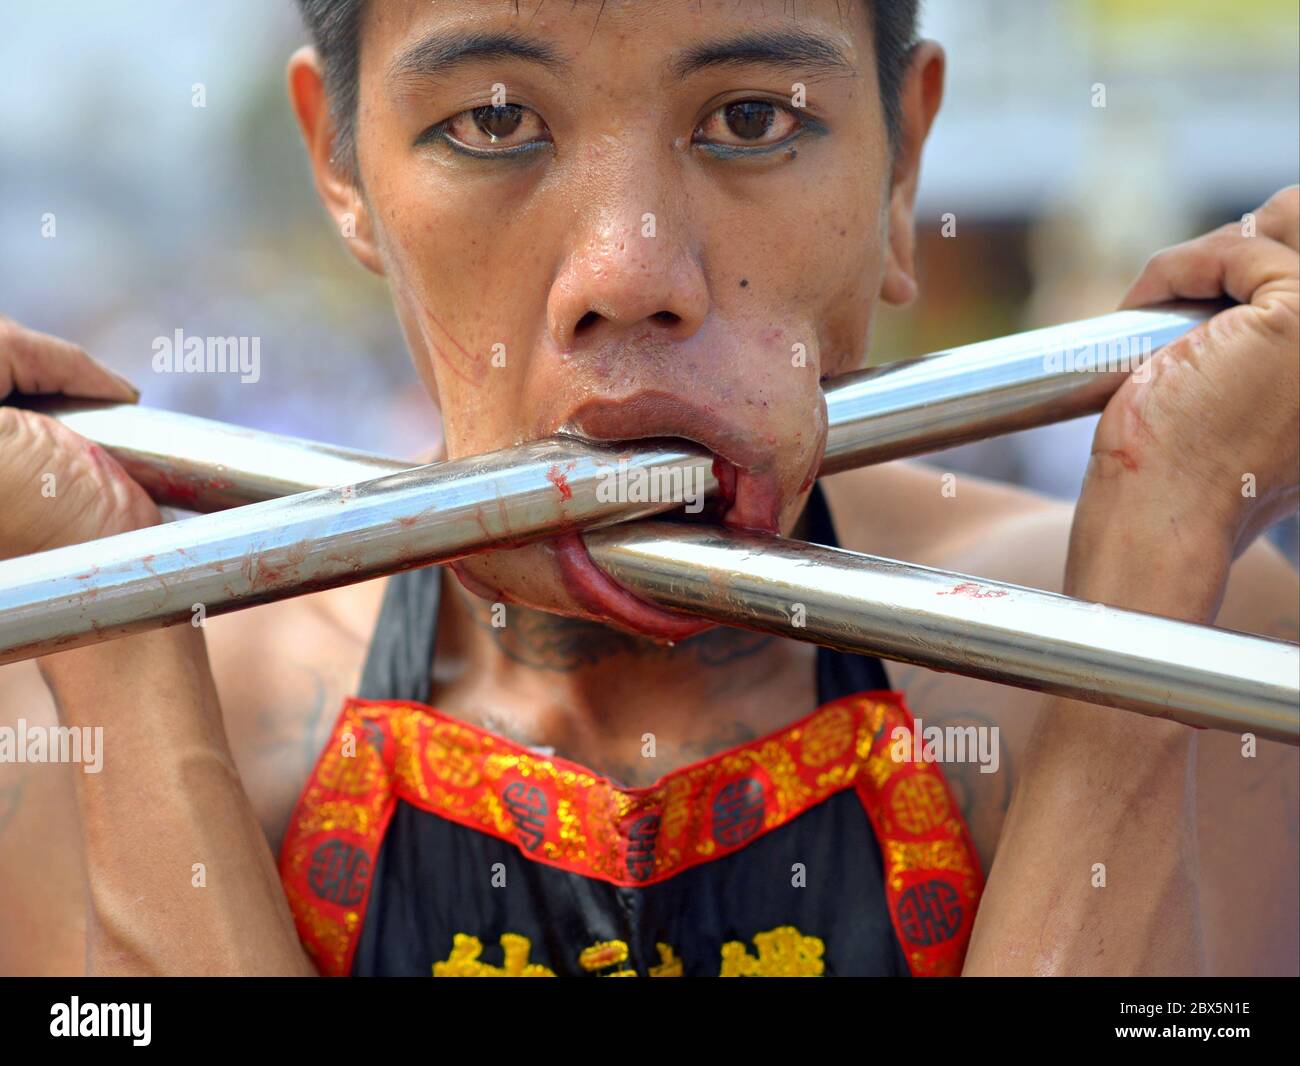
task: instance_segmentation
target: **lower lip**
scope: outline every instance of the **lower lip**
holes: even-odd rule
[[[565,587],[573,599],[593,614],[617,623],[628,629],[650,638],[673,641],[682,640],[711,628],[713,623],[692,618],[655,607],[624,589],[594,564],[579,534],[568,534],[552,541],[550,545],[557,558]]]
[[[645,636],[668,641],[682,640],[711,628],[715,624],[662,609],[641,599],[618,584],[593,562],[579,534],[569,534],[551,541],[567,592],[589,611]],[[724,522],[726,526],[774,533],[778,526],[779,495],[773,483],[737,471],[733,465],[717,457],[713,470],[722,498],[726,502]]]

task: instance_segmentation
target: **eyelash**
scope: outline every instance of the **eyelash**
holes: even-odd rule
[[[762,156],[782,151],[807,134],[819,135],[827,132],[827,126],[803,111],[796,111],[783,102],[760,97],[741,97],[727,101],[710,111],[696,128],[696,132],[728,108],[738,104],[751,103],[766,104],[795,121],[795,129],[779,141],[761,145],[721,144],[715,142],[695,141],[692,133],[692,145],[719,159],[732,159]]]
[[[450,149],[462,155],[477,159],[493,160],[514,158],[534,152],[552,143],[550,140],[537,140],[503,149],[485,150],[472,148],[457,141],[446,132],[445,123],[440,123],[429,131],[426,137],[440,140]]]
[[[768,104],[796,120],[796,128],[791,134],[774,143],[752,146],[696,142],[692,133],[692,145],[719,159],[733,159],[766,155],[783,150],[806,134],[820,135],[827,132],[826,126],[806,113],[797,114],[785,104],[759,97],[730,100],[713,109],[696,127],[696,131],[728,107],[741,103],[761,103]],[[517,159],[554,143],[550,138],[537,139],[504,149],[477,149],[454,139],[448,131],[456,120],[472,114],[478,108],[470,108],[449,117],[426,130],[417,140],[417,146],[439,141],[453,151],[461,155],[482,160]]]
[[[480,107],[475,107],[459,112],[436,124],[421,134],[417,141],[417,146],[439,141],[457,153],[471,158],[490,160],[514,158],[531,153],[553,142],[549,139],[537,139],[507,148],[485,150],[466,145],[451,136],[449,129],[457,120],[474,114]],[[521,108],[525,111],[532,112],[527,108]]]

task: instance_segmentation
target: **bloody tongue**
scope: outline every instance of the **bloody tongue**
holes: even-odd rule
[[[737,474],[735,466],[721,457],[715,456],[712,466],[712,472],[718,483],[719,490],[727,509],[732,504],[735,498]]]
[[[723,523],[729,527],[769,533],[779,532],[780,493],[773,479],[750,476],[738,477],[736,468],[729,463],[714,459],[714,473],[719,483],[720,491],[727,505],[723,513]]]

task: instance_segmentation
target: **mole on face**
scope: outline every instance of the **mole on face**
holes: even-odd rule
[[[742,278],[739,283],[741,288],[745,288],[749,285],[747,279]]]

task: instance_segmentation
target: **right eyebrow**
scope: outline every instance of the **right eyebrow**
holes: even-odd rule
[[[389,85],[396,86],[408,80],[438,77],[458,65],[480,60],[513,59],[537,63],[559,74],[568,71],[569,65],[555,49],[543,41],[515,31],[478,31],[451,33],[434,31],[401,53],[389,63],[385,77]]]

